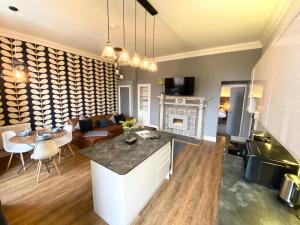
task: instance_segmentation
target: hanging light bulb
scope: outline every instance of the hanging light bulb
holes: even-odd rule
[[[137,13],[136,12],[137,4],[137,0],[135,0],[135,45],[134,54],[131,61],[131,66],[136,67],[140,67],[141,63],[141,61],[139,55],[137,54],[136,47],[136,17]]]
[[[148,69],[150,70],[148,71],[155,72],[157,71],[157,66],[155,62],[153,60],[150,64]]]
[[[146,70],[148,69],[149,65],[150,64],[148,59],[146,55],[147,51],[147,44],[146,46],[147,41],[146,43],[147,39],[146,34],[147,28],[146,24],[147,20],[147,12],[145,9],[145,49],[144,58],[141,64],[141,69],[145,69]]]
[[[116,55],[114,50],[110,42],[109,21],[109,0],[107,0],[107,11],[108,27],[108,39],[105,46],[103,51],[101,55],[101,59],[102,58],[105,60],[112,61],[116,59]]]
[[[120,65],[129,65],[130,63],[130,57],[127,51],[125,45],[126,47],[125,36],[125,14],[124,10],[125,6],[124,0],[123,1],[123,46],[122,51],[119,57],[118,61]]]
[[[136,67],[140,67],[141,63],[141,62],[140,58],[136,52],[135,52],[132,58],[131,62],[131,66]]]
[[[141,68],[147,70],[149,67],[150,63],[147,57],[145,55],[144,58],[141,64]]]
[[[152,60],[150,64],[148,69],[150,70],[148,71],[155,72],[157,71],[157,64],[155,63],[154,56],[154,45],[155,35],[154,37],[155,29],[155,15],[153,18],[153,41],[152,45],[153,43],[152,48],[153,46],[152,51]]]
[[[14,82],[19,83],[25,83],[27,82],[27,78],[25,72],[20,70],[16,68],[13,68],[12,72],[11,73],[10,77]]]

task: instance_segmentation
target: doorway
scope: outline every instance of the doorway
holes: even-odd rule
[[[119,112],[119,114],[122,114],[128,116],[132,116],[132,103],[131,90],[131,86],[129,85],[119,85],[118,90],[119,108],[118,106]]]
[[[229,136],[232,138],[238,137],[242,137],[242,130],[244,119],[245,104],[248,86],[248,82],[239,82],[241,83],[235,82],[230,83],[228,82],[222,82],[221,87],[220,101],[218,119],[218,127],[217,131],[218,135]],[[250,124],[245,124],[246,127]]]
[[[144,126],[149,126],[150,124],[150,108],[151,90],[151,84],[138,84],[138,124]]]

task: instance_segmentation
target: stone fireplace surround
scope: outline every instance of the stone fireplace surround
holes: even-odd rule
[[[174,96],[168,96],[163,94],[158,97],[160,101],[160,122],[159,126],[160,130],[163,130],[172,133],[190,137],[202,140],[204,135],[203,128],[204,128],[205,114],[206,109],[209,98],[196,97]]]

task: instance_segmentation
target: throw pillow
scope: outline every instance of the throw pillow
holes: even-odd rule
[[[114,116],[115,115],[112,115],[109,120],[114,124],[116,123]]]
[[[123,115],[124,114],[120,114],[118,115],[114,115],[115,122],[116,124],[120,124],[120,121],[125,121],[125,119]]]
[[[100,128],[104,128],[108,126],[108,122],[107,119],[99,119],[101,120],[97,120],[97,126]]]
[[[85,132],[92,130],[93,126],[93,124],[91,119],[86,119],[84,120],[79,120],[79,123],[80,131]]]

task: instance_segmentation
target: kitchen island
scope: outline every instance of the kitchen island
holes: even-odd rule
[[[93,192],[94,210],[100,216],[109,224],[116,225],[125,225],[130,224],[151,198],[155,192],[165,180],[169,178],[170,173],[172,173],[173,161],[173,135],[165,132],[159,132],[159,139],[144,139],[135,134],[133,135],[138,139],[136,143],[129,145],[125,142],[125,136],[121,135],[109,140],[81,150],[79,151],[91,160],[91,168]]]

